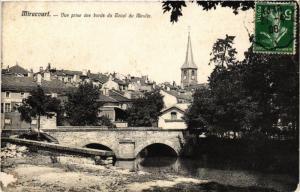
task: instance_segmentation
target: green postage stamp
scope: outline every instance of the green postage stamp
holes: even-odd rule
[[[293,2],[256,2],[255,9],[255,33],[254,52],[257,53],[280,54],[295,54],[296,42],[296,4]]]

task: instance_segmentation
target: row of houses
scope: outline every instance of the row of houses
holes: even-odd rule
[[[99,116],[108,116],[117,127],[127,127],[124,115],[124,111],[130,107],[132,100],[139,97],[143,97],[143,94],[154,89],[160,88],[163,96],[164,104],[164,108],[159,119],[158,126],[162,128],[187,128],[182,118],[192,98],[192,92],[184,92],[173,89],[166,89],[155,84],[155,82],[149,80],[147,76],[137,77],[128,75],[124,76],[115,73],[111,74],[92,73],[88,71],[57,70],[52,68],[50,64],[44,69],[42,68],[34,74],[32,70],[27,70],[17,64],[17,65],[2,70],[1,108],[2,128],[12,129],[15,128],[27,128],[36,126],[36,121],[34,120],[29,124],[21,121],[17,109],[21,104],[23,99],[28,97],[30,92],[38,86],[42,87],[46,94],[50,95],[59,99],[64,103],[66,101],[68,93],[75,90],[81,82],[89,82],[99,89],[101,93],[97,101],[102,103],[102,106],[99,110]],[[41,122],[41,128],[56,128],[56,121],[55,116],[52,118],[42,117]]]

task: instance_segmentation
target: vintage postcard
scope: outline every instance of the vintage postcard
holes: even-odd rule
[[[297,191],[299,176],[299,1],[289,1],[113,1],[1,1],[1,146],[0,191],[10,192],[182,192],[282,192]]]

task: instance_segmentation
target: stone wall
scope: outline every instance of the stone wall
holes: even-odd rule
[[[133,159],[146,147],[152,144],[158,143],[167,145],[173,149],[180,156],[182,142],[184,142],[182,130],[163,130],[156,128],[128,128],[116,129],[85,127],[58,127],[58,129],[48,130],[43,130],[48,134],[56,138],[60,144],[77,147],[83,147],[87,145],[92,143],[104,145],[110,148],[115,154],[118,159]]]

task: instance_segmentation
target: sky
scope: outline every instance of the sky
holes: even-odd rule
[[[5,2],[3,6],[2,41],[2,62],[4,67],[15,65],[17,61],[20,66],[37,71],[41,66],[46,67],[49,62],[52,67],[59,69],[80,70],[88,69],[95,73],[116,72],[123,74],[139,75],[147,75],[156,82],[173,81],[180,82],[180,67],[184,62],[186,50],[188,31],[190,29],[194,60],[198,68],[198,83],[206,82],[214,66],[208,65],[213,44],[219,38],[224,38],[226,34],[235,36],[235,46],[238,52],[237,56],[239,60],[243,59],[244,53],[250,46],[247,30],[251,33],[253,29],[253,10],[241,11],[238,15],[234,15],[232,9],[219,7],[215,10],[205,11],[194,3],[188,3],[177,23],[171,24],[170,19],[170,13],[163,13],[161,2],[28,2]],[[22,10],[34,12],[50,12],[51,17],[27,17],[21,16]],[[106,18],[93,17],[93,13],[100,14],[127,14],[126,18]],[[150,18],[128,18],[128,14],[136,15],[137,13],[150,15]],[[69,18],[74,13],[83,15],[78,18]],[[92,14],[90,18],[83,18],[84,13]],[[69,17],[61,17],[62,12],[69,15]]]

